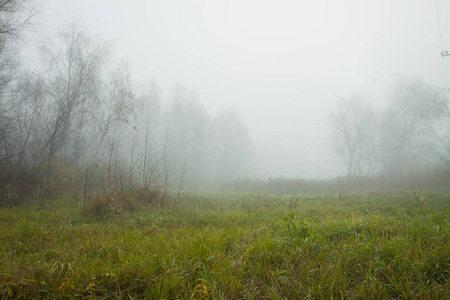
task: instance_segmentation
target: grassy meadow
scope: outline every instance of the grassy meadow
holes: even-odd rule
[[[0,298],[54,298],[189,299],[387,299],[391,298],[414,299],[450,299],[450,218],[448,211],[450,204],[450,194],[411,193],[381,193],[350,195],[334,195],[330,194],[287,196],[242,193],[196,194],[177,195],[176,200],[165,206],[142,203],[138,206],[127,206],[111,199],[100,210],[93,204],[84,212],[81,201],[59,198],[42,206],[30,205],[0,209]]]

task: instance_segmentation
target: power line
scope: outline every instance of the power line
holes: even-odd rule
[[[439,32],[440,37],[441,49],[442,50],[441,55],[444,56],[443,53],[444,53],[444,49],[442,35],[440,20],[439,13],[438,5],[437,0],[435,0],[436,13],[437,17],[438,26]]]
[[[444,86],[444,99],[445,103],[444,106],[448,116],[450,117],[449,111],[449,107],[447,95],[447,91],[448,91],[446,87],[448,81],[447,80],[447,75],[445,57],[450,55],[446,49],[444,53],[444,47],[443,43],[441,26],[440,21],[438,5],[437,0],[435,0],[436,11],[438,24],[441,46],[442,51],[441,52],[442,59],[444,72],[444,81],[445,79]],[[440,136],[436,134],[440,139],[442,143],[443,140]],[[433,131],[434,129],[432,125]],[[444,146],[446,146],[445,143]]]
[[[449,52],[446,49],[444,53],[444,47],[442,35],[441,25],[440,21],[438,4],[437,0],[435,0],[436,13],[437,17],[438,28],[439,32],[441,47],[441,55],[443,59],[442,61],[443,65],[444,73],[444,84],[446,87],[448,80],[447,82],[447,77],[446,64],[444,59],[446,56],[450,56]],[[444,94],[445,99],[447,99],[446,90],[445,91],[445,96]]]

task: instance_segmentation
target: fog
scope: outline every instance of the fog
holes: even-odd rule
[[[377,110],[383,110],[387,105],[392,88],[398,80],[419,78],[432,86],[445,86],[445,59],[440,56],[442,49],[439,28],[442,32],[443,49],[450,49],[450,3],[445,1],[400,0],[396,1],[212,1],[135,0],[131,1],[107,0],[45,0],[37,3],[41,12],[38,31],[42,34],[56,31],[61,25],[75,20],[90,32],[112,42],[112,61],[128,60],[132,74],[140,83],[152,80],[160,87],[160,96],[163,106],[168,105],[174,86],[178,84],[195,93],[197,100],[212,116],[229,109],[236,111],[248,129],[252,143],[251,166],[239,176],[325,178],[346,173],[346,165],[333,149],[329,118],[331,111],[335,110],[340,99],[361,93]],[[34,42],[30,40],[24,54],[32,67]]]

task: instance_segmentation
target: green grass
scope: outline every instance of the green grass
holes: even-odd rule
[[[450,297],[450,237],[449,195],[430,194],[421,199],[405,194],[278,196],[260,194],[187,194],[178,204],[170,208],[143,205],[142,210],[134,212],[124,211],[99,217],[82,214],[81,203],[60,201],[39,210],[31,206],[0,209],[0,298],[82,298],[215,299],[291,299],[295,298],[332,299],[371,299],[394,298],[419,299],[442,299]]]

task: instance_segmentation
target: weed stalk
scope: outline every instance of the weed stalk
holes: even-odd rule
[[[414,185],[411,185],[414,196],[419,205],[421,210],[428,225],[430,225],[429,221],[426,214],[423,206],[424,202],[424,200],[421,202],[418,198],[416,191],[413,186]]]

